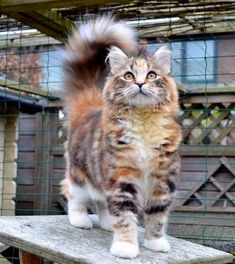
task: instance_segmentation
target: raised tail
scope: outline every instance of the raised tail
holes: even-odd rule
[[[112,46],[116,46],[123,50],[127,54],[132,52],[136,47],[136,32],[123,22],[118,22],[111,16],[101,16],[95,20],[87,22],[79,26],[79,29],[75,30],[68,40],[66,59],[64,64],[65,78],[65,88],[69,96],[75,96],[79,91],[81,92],[88,89],[95,89],[102,86],[106,72],[106,67],[105,60],[107,56],[109,48]]]

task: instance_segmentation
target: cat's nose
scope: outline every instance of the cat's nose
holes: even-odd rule
[[[140,88],[145,84],[141,82],[137,82],[136,85],[140,86],[138,87]]]

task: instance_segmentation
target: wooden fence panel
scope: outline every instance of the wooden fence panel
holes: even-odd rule
[[[198,102],[182,104],[182,113],[179,119],[182,125],[184,133],[184,140],[180,151],[182,158],[182,171],[181,180],[178,189],[178,193],[174,208],[177,211],[201,211],[206,209],[208,211],[235,212],[234,178],[235,172],[234,166],[235,162],[235,154],[232,148],[230,147],[234,140],[233,135],[234,132],[233,123],[234,118],[232,113],[233,103],[222,104],[217,96],[217,101],[215,100],[207,106]],[[33,212],[39,214],[57,213],[62,213],[60,190],[59,184],[64,176],[65,164],[63,156],[63,147],[61,143],[61,137],[58,136],[58,130],[61,129],[60,123],[56,109],[47,110],[48,112],[30,119],[22,121],[27,123],[24,126],[25,130],[20,134],[19,157],[19,168],[18,172],[19,190],[28,192],[28,196],[32,198],[31,190],[34,194],[34,200],[29,202],[34,203]],[[34,144],[35,148],[29,145],[24,146],[27,141],[28,136],[28,142]],[[18,201],[23,202],[20,198],[24,196],[19,192]],[[223,130],[225,127],[230,127],[231,129]],[[219,134],[222,129],[224,133]],[[30,177],[26,180],[26,175]],[[31,199],[27,199],[27,203]]]

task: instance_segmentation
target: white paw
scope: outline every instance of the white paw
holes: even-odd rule
[[[90,214],[89,216],[92,221],[93,225],[93,227],[98,227],[102,228],[102,229],[107,231],[111,231],[113,230],[112,227],[111,222],[109,217],[107,218],[101,217],[103,218],[99,218],[98,215],[94,214]]]
[[[93,226],[92,221],[87,214],[81,214],[77,212],[74,212],[69,214],[69,220],[71,224],[72,225],[76,227],[87,229],[91,229]]]
[[[133,244],[126,242],[117,241],[112,244],[110,251],[112,255],[122,258],[132,258],[136,257],[139,253],[139,249],[138,244]]]
[[[97,214],[89,214],[89,218],[92,220],[93,226],[94,227],[99,227],[99,219]]]
[[[99,226],[103,229],[108,231],[112,231],[113,229],[112,230],[112,225],[109,217],[107,218],[102,217],[102,218],[99,219]]]
[[[155,251],[165,252],[169,252],[170,250],[170,245],[166,238],[164,237],[159,237],[161,238],[150,239],[152,240],[144,239],[144,241],[143,246],[148,249]]]

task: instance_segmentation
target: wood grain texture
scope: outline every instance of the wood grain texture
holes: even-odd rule
[[[0,243],[0,253],[7,249],[9,247],[7,245]],[[1,259],[1,256],[0,258]],[[1,261],[0,262],[1,264]]]
[[[20,251],[19,254],[20,260],[20,264],[41,264],[43,263],[43,259],[40,257],[32,254],[28,252],[22,251]]]
[[[96,1],[92,0],[87,0],[86,2],[77,0],[65,0],[67,1],[59,0],[1,0],[0,6],[0,10],[6,12],[22,12],[35,10],[42,9],[57,8],[61,8],[74,6],[78,6],[99,5],[104,5],[108,3],[104,0],[100,0]],[[118,3],[126,3],[131,1],[124,0],[115,1]]]
[[[220,264],[232,262],[232,255],[227,253],[171,237],[169,239],[172,249],[170,253],[155,253],[141,247],[140,252],[140,256],[132,260],[123,260],[110,255],[109,250],[112,239],[111,233],[95,228],[91,230],[84,230],[75,228],[69,224],[67,216],[26,216],[22,217],[19,216],[15,217],[0,217],[0,241],[4,243],[45,258],[63,264],[87,263],[124,264],[140,264],[144,263],[167,264],[200,264],[207,263]],[[143,238],[143,232],[140,230],[140,243]]]

